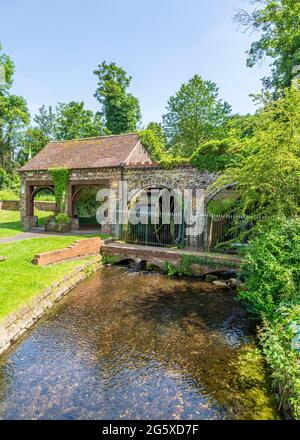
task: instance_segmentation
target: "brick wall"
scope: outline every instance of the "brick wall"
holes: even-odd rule
[[[95,255],[100,253],[101,243],[101,239],[98,237],[94,238],[86,239],[76,241],[71,245],[66,248],[43,253],[35,255],[32,263],[38,265],[47,265],[57,263],[62,261],[91,255]]]

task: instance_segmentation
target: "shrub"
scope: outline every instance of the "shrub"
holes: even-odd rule
[[[277,307],[283,303],[294,303],[299,302],[300,296],[300,217],[287,220],[283,220],[266,224],[259,229],[255,237],[250,243],[242,265],[242,275],[245,279],[245,290],[240,291],[240,297],[249,304],[252,310],[257,314],[262,314],[271,319]]]
[[[72,219],[65,214],[62,213],[58,214],[55,218],[55,220],[54,218],[56,224],[63,224],[67,225],[71,223]]]
[[[198,148],[192,155],[190,160],[191,164],[201,171],[218,172],[223,171],[232,161],[232,154],[230,154],[230,149],[232,141],[229,139],[225,139],[221,140],[212,140],[205,143]]]
[[[264,318],[259,333],[259,337],[266,360],[271,369],[271,374],[274,384],[279,391],[281,396],[281,400],[286,408],[290,410],[296,419],[300,420],[300,348],[300,305],[290,307],[283,306],[278,309],[277,313],[272,322]]]

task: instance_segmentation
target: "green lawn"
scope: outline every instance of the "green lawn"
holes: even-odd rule
[[[49,266],[35,266],[31,262],[35,254],[65,247],[81,237],[75,236],[69,237],[62,236],[60,237],[42,238],[25,240],[3,244],[0,244],[0,255],[8,258],[4,261],[0,262],[0,319],[27,303],[31,298],[40,293],[54,282],[59,280],[65,275],[69,273],[76,267],[80,266],[82,262],[87,261],[93,257],[80,260],[70,261]]]
[[[18,211],[14,211],[0,210],[0,238],[6,238],[15,236],[23,232],[20,220],[20,214]],[[43,223],[47,217],[48,218],[51,213],[43,211],[39,211],[35,213],[39,218],[39,222]]]

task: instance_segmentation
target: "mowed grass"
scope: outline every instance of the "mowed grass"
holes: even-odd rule
[[[89,261],[92,257],[78,260],[70,261],[48,266],[37,266],[32,264],[32,260],[35,254],[53,250],[63,248],[71,244],[77,239],[83,239],[83,237],[74,236],[62,237],[57,237],[30,239],[2,244],[0,244],[0,255],[8,258],[4,261],[0,261],[0,320],[25,304],[36,295],[40,293],[54,282],[59,280],[64,276],[83,263]]]
[[[20,213],[17,211],[0,210],[0,238],[7,238],[15,236],[23,232],[20,220]],[[51,213],[43,211],[38,211],[34,213],[39,217],[39,221],[41,224],[48,218]]]

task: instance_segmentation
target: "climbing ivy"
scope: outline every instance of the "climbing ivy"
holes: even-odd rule
[[[54,192],[56,203],[60,213],[65,213],[66,207],[66,196],[68,181],[69,183],[70,170],[66,168],[50,168],[49,171],[54,184]]]

